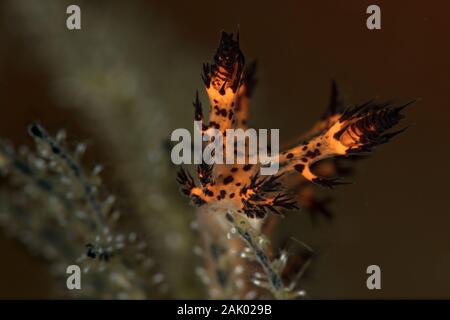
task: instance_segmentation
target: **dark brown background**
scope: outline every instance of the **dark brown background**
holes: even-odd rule
[[[281,139],[287,141],[308,128],[321,114],[328,98],[330,78],[336,79],[347,103],[358,103],[374,97],[402,102],[420,98],[407,112],[408,131],[387,145],[380,147],[371,158],[358,163],[355,184],[335,191],[337,202],[332,206],[337,218],[332,222],[312,225],[306,214],[299,218],[288,217],[284,223],[292,234],[315,248],[319,253],[304,284],[310,296],[317,298],[352,298],[356,297],[383,298],[450,298],[450,217],[448,207],[449,155],[449,100],[450,48],[448,34],[450,30],[449,3],[444,1],[322,1],[191,1],[129,1],[129,5],[151,11],[175,25],[178,37],[186,38],[203,53],[202,59],[210,58],[216,46],[220,29],[233,30],[240,25],[242,50],[249,57],[256,57],[259,62],[259,82],[253,106],[252,123],[261,128],[281,128]],[[16,143],[28,142],[24,128],[33,119],[44,119],[50,130],[63,126],[75,132],[84,132],[81,121],[66,109],[61,109],[49,93],[48,76],[44,67],[37,63],[23,38],[17,37],[13,31],[15,23],[2,6],[0,58],[0,136],[11,138]],[[0,297],[17,297],[30,298],[47,297],[50,279],[40,259],[30,257],[22,246],[0,234]],[[378,264],[382,270],[382,291],[368,291],[365,285],[365,268],[371,264]],[[369,4],[379,4],[382,11],[382,30],[370,31],[365,28],[366,9]],[[176,79],[194,89],[201,86],[198,75],[186,74],[186,79]],[[185,105],[171,106],[174,112],[189,105],[189,100]]]

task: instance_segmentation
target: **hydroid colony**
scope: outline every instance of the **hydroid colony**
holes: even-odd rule
[[[22,147],[17,151],[9,144],[0,140],[0,173],[10,176],[11,192],[2,194],[0,214],[0,225],[6,226],[6,231],[16,235],[33,252],[41,255],[52,263],[52,270],[58,280],[54,289],[63,295],[67,294],[64,278],[68,265],[78,265],[83,272],[82,283],[82,290],[76,292],[78,297],[127,298],[143,299],[156,289],[161,286],[162,274],[155,272],[155,263],[149,253],[147,243],[135,232],[129,231],[118,223],[121,215],[115,204],[115,196],[108,192],[104,186],[100,177],[102,166],[98,165],[88,169],[79,164],[86,149],[86,144],[79,143],[73,149],[67,144],[65,131],[59,131],[55,137],[51,136],[39,123],[29,125],[29,133],[35,141],[36,147],[35,151]]]

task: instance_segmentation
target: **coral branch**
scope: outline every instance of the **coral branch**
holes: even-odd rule
[[[7,191],[1,190],[2,206],[0,213],[0,224],[18,236],[32,250],[48,259],[58,271],[57,277],[66,276],[62,272],[69,264],[79,264],[88,279],[79,295],[86,297],[93,296],[107,298],[144,298],[149,296],[153,290],[164,287],[162,274],[155,273],[156,282],[147,281],[156,265],[147,251],[148,245],[134,232],[128,232],[117,224],[120,214],[114,205],[115,197],[106,191],[99,176],[101,168],[98,164],[89,174],[78,161],[85,147],[80,143],[72,153],[66,145],[64,131],[60,131],[56,137],[52,137],[41,125],[35,123],[29,126],[29,134],[35,139],[36,153],[22,147],[18,154],[11,146],[0,140],[0,171],[7,173],[14,188],[22,189],[21,193],[12,193],[5,199]]]
[[[296,287],[298,278],[288,286],[285,286],[283,282],[282,275],[287,263],[288,258],[284,252],[278,259],[271,259],[270,254],[268,241],[262,237],[259,233],[251,227],[247,219],[244,217],[229,210],[226,215],[227,220],[232,227],[232,233],[237,233],[246,244],[248,250],[244,251],[247,255],[251,253],[258,264],[262,267],[264,274],[255,274],[257,277],[252,279],[253,284],[269,290],[275,299],[291,299],[305,296],[304,295],[304,290],[294,291]]]

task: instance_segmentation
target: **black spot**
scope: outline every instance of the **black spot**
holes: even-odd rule
[[[239,169],[235,167],[231,169],[231,172],[237,172],[238,170]]]
[[[221,251],[222,251],[220,247],[214,243],[210,245],[210,250],[212,258],[216,261],[217,261],[222,253]]]
[[[217,269],[216,272],[216,277],[218,281],[219,284],[222,288],[226,286],[227,282],[227,276],[223,270]]]
[[[60,148],[56,146],[52,146],[52,152],[55,154],[59,154],[61,153],[61,149]]]
[[[43,134],[42,130],[37,126],[39,125],[33,124],[31,125],[29,130],[32,135],[39,138],[43,138]]]
[[[96,253],[95,249],[93,245],[89,243],[89,244],[86,245],[87,250],[86,255],[91,258],[96,258]]]
[[[246,164],[245,166],[244,164],[243,170],[245,171],[249,171],[252,167],[254,165],[250,164]]]
[[[217,129],[220,129],[220,124],[216,123],[215,121],[211,121],[209,124],[209,127],[213,127]]]
[[[288,153],[290,154],[287,154],[286,158],[289,159],[293,158],[294,155],[292,153]]]
[[[303,164],[298,164],[294,166],[294,169],[298,172],[302,173],[305,167]]]
[[[51,184],[47,181],[43,179],[37,179],[37,181],[36,182],[39,187],[47,191],[51,191],[52,189],[52,188]]]
[[[225,86],[227,82],[228,81],[224,81],[222,86],[221,87],[219,91],[220,95],[223,95],[221,96],[225,95]]]
[[[309,151],[304,155],[307,157],[311,158],[311,159],[315,158],[316,155],[314,151],[313,153],[311,150],[307,150]]]
[[[235,194],[236,193],[231,193],[229,196],[230,199],[234,198]]]
[[[232,182],[234,179],[230,174],[229,176],[228,176],[223,180],[223,184],[226,185]]]

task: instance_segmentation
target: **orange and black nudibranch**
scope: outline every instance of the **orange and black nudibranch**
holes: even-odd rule
[[[335,178],[317,176],[311,168],[315,163],[328,158],[342,157],[370,152],[374,147],[387,142],[394,136],[405,129],[393,132],[386,132],[397,125],[404,116],[399,112],[409,104],[394,108],[387,103],[369,102],[358,106],[345,108],[338,96],[336,85],[333,81],[330,103],[322,118],[304,138],[301,143],[279,154],[279,172],[275,175],[267,177],[259,175],[259,164],[210,165],[202,164],[197,167],[197,179],[193,178],[186,170],[181,169],[177,179],[184,194],[190,197],[196,206],[209,205],[214,210],[234,210],[245,214],[251,218],[263,218],[269,211],[280,215],[284,209],[297,209],[296,203],[284,190],[283,178],[289,174],[296,174],[310,182],[331,188],[337,185],[347,183]],[[202,77],[210,102],[209,124],[203,124],[203,130],[210,128],[219,129],[224,135],[226,129],[246,128],[249,108],[249,99],[255,85],[255,63],[245,66],[245,58],[239,47],[239,39],[230,34],[223,32],[212,65],[204,63]],[[204,121],[201,103],[197,94],[194,104],[195,120]]]

